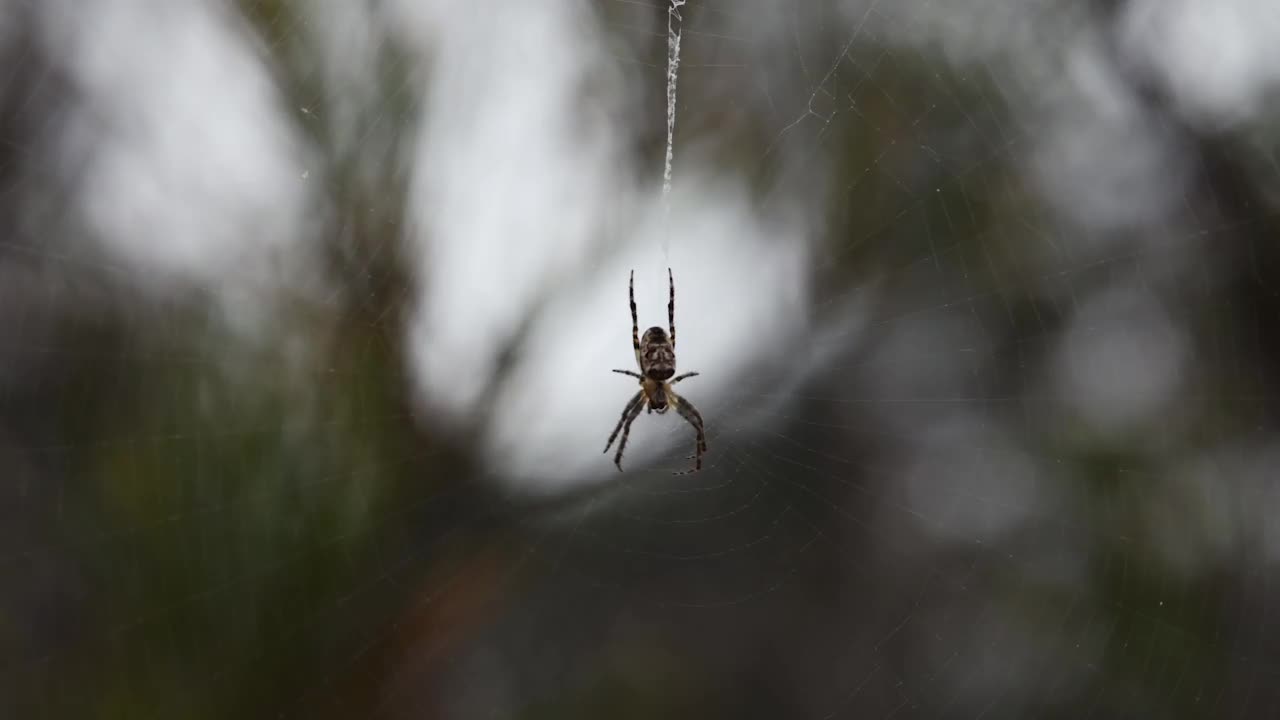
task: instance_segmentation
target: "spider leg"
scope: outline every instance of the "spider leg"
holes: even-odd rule
[[[669,280],[669,302],[668,306],[669,322],[669,333],[673,351],[676,346],[676,333],[674,323],[674,281],[670,268],[668,268]]]
[[[612,445],[618,434],[622,428],[634,411],[638,414],[638,408],[642,402],[644,395],[643,389],[634,395],[628,402],[625,407],[617,424],[609,437],[605,448],[603,452],[607,452]],[[625,435],[623,441],[625,444]]]
[[[636,372],[635,371],[619,369],[613,369],[612,372],[626,375],[637,378],[643,380],[643,376]]]
[[[631,316],[633,321],[633,347],[638,368],[643,370],[643,365],[641,361],[641,348],[638,329],[638,319],[637,308],[634,295],[634,270],[632,270],[630,275],[629,290],[629,296]]]
[[[700,375],[700,373],[696,371],[690,372],[679,375],[669,381],[669,384],[674,384],[679,382],[684,379]]]
[[[678,395],[672,390],[667,390],[670,403],[675,406],[678,413],[693,426],[696,432],[696,444],[695,467],[691,470],[674,472],[677,476],[699,471],[702,466],[702,456],[707,450],[707,446],[704,429],[704,423],[701,415],[693,405]]]
[[[614,460],[615,464],[620,472],[622,472],[621,460],[628,439],[631,426],[635,419],[639,416],[641,409],[648,406],[645,394],[641,391],[633,402],[635,403],[629,408],[629,413],[624,416],[624,422],[622,423],[622,434]],[[615,435],[617,431],[615,428]]]

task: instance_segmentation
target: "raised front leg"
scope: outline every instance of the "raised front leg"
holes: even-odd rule
[[[669,333],[673,351],[676,345],[676,332],[674,324],[674,282],[671,270],[672,269],[668,268],[669,278],[669,302],[668,306],[669,322]]]
[[[641,362],[641,349],[638,328],[638,320],[637,307],[634,296],[634,269],[630,273],[629,294],[630,310],[633,323],[633,348],[638,369],[643,370],[643,365]]]

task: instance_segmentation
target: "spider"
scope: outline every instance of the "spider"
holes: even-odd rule
[[[611,371],[639,379],[640,389],[628,402],[604,449],[606,454],[621,430],[622,435],[614,460],[616,466],[622,471],[621,460],[632,424],[642,410],[663,414],[672,406],[696,430],[696,444],[695,465],[694,469],[673,473],[679,475],[700,471],[702,464],[702,456],[707,450],[703,419],[695,407],[673,390],[672,386],[687,378],[697,376],[699,372],[689,372],[673,377],[675,370],[674,279],[668,267],[670,294],[668,308],[670,333],[657,325],[646,330],[642,340],[638,329],[637,308],[634,295],[634,269],[631,273],[629,293],[632,322],[633,346],[639,372],[615,368]]]

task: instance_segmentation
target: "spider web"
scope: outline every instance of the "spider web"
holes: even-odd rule
[[[1166,34],[1198,58],[1180,11],[999,5],[691,1],[678,8],[641,0],[436,8],[452,40],[339,4],[254,1],[139,19],[121,4],[91,37],[53,35],[66,55],[21,40],[23,21],[74,28],[67,5],[8,2],[0,55],[31,71],[1,78],[0,193],[7,238],[0,241],[0,467],[6,468],[0,514],[0,710],[15,717],[783,717],[1274,716],[1278,640],[1268,617],[1276,560],[1276,363],[1275,146],[1264,111],[1228,94],[1230,115],[1161,62]],[[553,31],[600,45],[627,89],[612,99],[644,117],[634,136],[639,198],[609,206],[629,243],[581,242],[579,262],[540,266],[563,293],[534,292],[539,233],[592,236],[599,228],[572,220],[574,200],[511,172],[536,203],[506,198],[529,253],[508,240],[470,260],[451,253],[495,229],[459,221],[504,214],[449,191],[470,186],[487,202],[509,190],[499,159],[567,180],[592,131],[561,147],[529,128],[593,111],[574,94],[530,93],[517,119],[474,111],[475,64],[516,68],[535,51],[571,65],[576,54],[533,42]],[[666,266],[674,267],[681,369],[703,372],[680,387],[708,421],[705,472],[681,478],[693,432],[673,414],[638,419],[622,475],[597,450],[631,389],[607,371],[628,361],[624,267],[636,266],[641,325],[664,323]],[[423,311],[492,276],[505,280],[491,305],[449,306],[475,328],[418,322]],[[512,144],[448,155],[439,140],[517,120]],[[130,29],[189,28],[160,58],[128,55]],[[268,71],[210,62],[238,32]],[[472,342],[506,311],[503,351],[480,359]],[[726,176],[740,184],[749,218],[705,186]],[[118,106],[105,99],[134,73],[151,82]],[[225,88],[232,113],[186,97]],[[460,367],[418,354],[433,343],[470,362]],[[125,172],[136,165],[174,189],[167,194]],[[442,165],[445,189],[414,171]],[[764,235],[717,244],[739,227]]]

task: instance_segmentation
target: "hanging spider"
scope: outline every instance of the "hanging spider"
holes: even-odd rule
[[[672,386],[687,378],[697,376],[699,372],[689,372],[672,378],[675,370],[674,281],[669,267],[668,271],[670,292],[668,308],[670,333],[658,326],[651,327],[640,337],[638,327],[637,308],[634,296],[634,271],[631,272],[629,291],[634,351],[639,372],[617,369],[612,371],[637,378],[641,388],[626,405],[618,422],[608,439],[604,453],[608,451],[621,430],[622,435],[614,460],[620,472],[622,456],[632,424],[642,410],[662,414],[672,407],[695,428],[696,437],[695,467],[691,470],[673,473],[679,475],[697,472],[702,467],[702,457],[707,448],[702,417],[694,406],[675,392]]]

